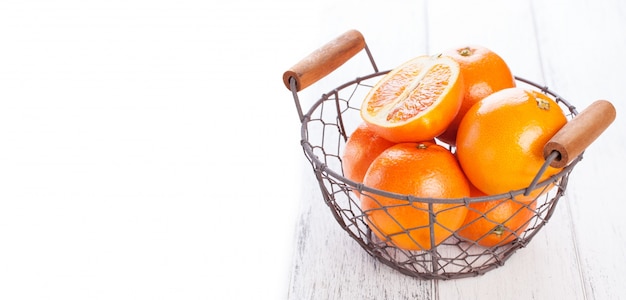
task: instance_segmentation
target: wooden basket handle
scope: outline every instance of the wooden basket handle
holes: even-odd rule
[[[283,74],[283,81],[288,90],[290,88],[290,78],[294,78],[296,82],[297,91],[300,91],[314,83],[342,65],[365,47],[365,41],[361,33],[356,30],[349,30],[311,53]]]
[[[603,100],[597,100],[571,120],[556,133],[545,146],[543,153],[545,159],[554,151],[558,152],[559,154],[550,165],[556,168],[561,168],[567,165],[572,160],[579,156],[614,120],[616,116],[616,112],[614,107],[609,101]]]

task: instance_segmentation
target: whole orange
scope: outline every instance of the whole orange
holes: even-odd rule
[[[503,58],[493,51],[481,45],[469,45],[446,50],[442,54],[452,58],[459,63],[464,83],[464,90],[462,103],[458,113],[445,132],[438,137],[442,141],[452,145],[456,145],[456,138],[458,127],[462,118],[465,114],[476,102],[497,91],[507,88],[516,87],[515,80],[511,72],[509,67]]]
[[[341,161],[344,174],[346,178],[358,183],[362,183],[366,172],[373,160],[386,149],[396,144],[379,136],[368,127],[366,123],[361,123],[352,133],[346,142],[343,152]]]
[[[554,134],[566,124],[567,120],[562,110],[556,102],[544,94],[536,91],[516,87],[502,90],[494,93],[480,101],[470,108],[460,123],[457,136],[457,155],[464,172],[472,184],[481,191],[490,195],[498,194],[527,187],[536,175],[544,162],[543,153],[543,147]],[[561,170],[549,166],[540,179],[542,181]]]
[[[458,112],[462,101],[463,83],[460,72],[459,64],[449,57],[441,56],[418,56],[406,62],[389,72],[374,85],[364,100],[361,109],[361,116],[375,132],[388,140],[395,142],[418,142],[430,140],[444,132]]]
[[[489,247],[500,246],[511,242],[520,236],[528,226],[531,220],[534,216],[537,203],[532,196],[523,197],[524,196],[479,202],[473,202],[469,204],[469,209],[464,222],[458,232],[459,236],[464,239],[478,244],[485,247]],[[472,187],[471,192],[471,197],[479,197],[487,195]]]
[[[418,143],[401,143],[388,148],[373,161],[364,178],[364,185],[377,189],[389,192],[423,198],[459,198],[468,197],[470,192],[469,183],[454,156],[448,149],[431,142],[422,142]],[[382,196],[365,192],[361,196],[361,207],[367,217],[367,223],[377,237],[396,247],[409,250],[427,250],[440,243],[453,234],[462,225],[468,209],[462,204],[433,203],[430,211],[428,203],[421,201],[412,201]]]

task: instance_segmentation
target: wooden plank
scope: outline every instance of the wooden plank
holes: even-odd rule
[[[553,218],[531,242],[527,247],[518,251],[501,268],[491,271],[480,277],[440,282],[436,293],[440,299],[504,299],[512,297],[522,299],[577,299],[583,296],[582,285],[574,246],[575,241],[570,229],[571,217],[562,200]],[[470,43],[483,45],[498,53],[506,60],[514,74],[542,83],[544,79],[541,54],[538,50],[533,21],[534,13],[529,1],[499,2],[485,0],[468,2],[454,1],[429,1],[429,49],[432,53],[463,43]]]
[[[289,292],[289,299],[381,299],[382,295],[386,299],[432,299],[432,282],[418,280],[401,274],[380,263],[366,253],[335,221],[328,207],[324,204],[316,181],[311,174],[304,182],[311,183],[304,188],[302,197],[308,201],[303,205],[297,228],[296,247]]]
[[[548,83],[564,97],[574,103],[581,110],[597,99],[608,99],[614,104],[619,116],[626,108],[622,100],[626,95],[624,91],[620,73],[626,66],[626,60],[620,58],[626,50],[626,40],[621,33],[626,26],[626,5],[621,1],[597,1],[577,0],[573,1],[536,1],[535,5],[538,38],[541,42],[539,49],[545,59],[543,63]],[[626,125],[623,118],[618,117],[608,130],[586,150],[584,159],[575,169],[570,180],[569,195],[570,207],[574,221],[572,226],[580,259],[586,299],[617,299],[626,296],[625,276],[623,270],[626,260],[623,248],[626,243],[626,237],[622,229],[626,227],[626,220],[623,216],[623,198],[618,189],[624,183],[620,175],[626,166],[623,156],[626,134],[623,129]]]

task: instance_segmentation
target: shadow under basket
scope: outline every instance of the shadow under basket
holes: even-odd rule
[[[565,192],[570,174],[581,159],[585,148],[613,121],[606,116],[607,110],[615,114],[613,107],[589,110],[579,114],[574,106],[548,88],[516,76],[517,86],[538,90],[555,100],[567,114],[568,123],[562,130],[584,113],[593,118],[593,128],[573,135],[583,135],[592,141],[558,143],[564,147],[548,152],[544,165],[528,187],[498,195],[452,199],[422,198],[379,190],[352,181],[344,177],[341,162],[343,150],[350,133],[361,123],[360,108],[363,100],[371,89],[388,71],[379,71],[373,58],[361,34],[355,30],[350,30],[312,53],[285,73],[283,79],[285,85],[292,93],[301,123],[301,145],[318,182],[324,200],[339,225],[368,253],[379,261],[404,274],[422,279],[451,279],[477,276],[503,265],[516,251],[527,245],[552,216],[559,201]],[[503,234],[510,236],[505,243],[484,247],[477,242],[464,239],[459,233],[463,228],[449,231],[449,237],[438,243],[433,242],[435,227],[442,227],[436,217],[450,209],[472,209],[469,204],[496,200],[500,202],[514,201],[528,216],[518,230],[488,219],[489,215],[481,214],[480,218],[493,222],[494,228],[504,228]],[[407,206],[429,216],[430,223],[420,228],[405,228],[399,234],[409,238],[412,231],[421,230],[430,234],[432,244],[421,250],[406,250],[395,246],[391,240],[381,240],[367,220],[369,211],[362,211],[360,196],[374,199],[379,196],[397,199],[397,206],[376,208],[383,210]],[[313,104],[308,111],[303,112],[298,93],[336,69],[364,48],[373,69],[372,73],[357,78],[332,89]],[[541,182],[537,180],[548,166],[560,160],[564,168],[558,173]],[[527,197],[520,201],[528,190],[540,195],[529,201]],[[448,204],[449,208],[443,211],[433,209],[439,204]]]

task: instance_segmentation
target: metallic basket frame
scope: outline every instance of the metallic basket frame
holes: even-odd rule
[[[351,131],[348,126],[354,126],[363,97],[373,86],[379,77],[390,71],[379,71],[366,45],[367,52],[375,72],[345,83],[324,94],[310,108],[307,113],[303,114],[294,79],[290,81],[291,89],[301,121],[301,143],[305,155],[311,164],[325,201],[339,225],[368,253],[383,263],[404,274],[422,279],[450,279],[477,276],[503,265],[517,250],[526,246],[552,216],[559,199],[564,195],[570,174],[575,166],[582,158],[582,153],[558,173],[541,182],[537,181],[555,156],[549,156],[533,181],[526,188],[497,195],[451,199],[421,198],[410,195],[398,194],[372,188],[345,178],[341,166],[341,153]],[[505,199],[512,199],[529,193],[538,188],[543,188],[545,193],[535,199],[536,208],[523,233],[516,235],[513,242],[488,248],[462,239],[454,231],[449,239],[439,244],[433,244],[429,250],[415,251],[403,250],[377,238],[366,221],[367,216],[361,209],[357,193],[382,196],[404,201],[409,205],[415,202],[427,204],[432,220],[436,219],[436,214],[432,209],[433,205],[438,203],[457,204],[463,207],[475,202]],[[517,84],[524,84],[545,94],[554,99],[568,114],[569,120],[577,114],[576,108],[549,88],[516,76]],[[430,229],[432,238],[433,224],[431,219]],[[454,151],[453,147],[448,146],[450,150]]]

